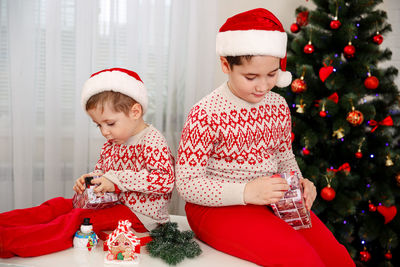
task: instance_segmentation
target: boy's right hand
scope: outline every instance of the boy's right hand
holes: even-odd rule
[[[93,173],[84,174],[76,180],[74,187],[73,185],[73,190],[79,194],[82,194],[84,191],[86,187],[85,184],[85,178],[87,177],[91,177],[101,175],[103,174],[101,173],[95,172],[97,173],[91,172]]]
[[[275,203],[281,199],[286,191],[289,190],[289,186],[284,178],[267,176],[265,177],[259,177],[247,183],[245,187],[244,194],[244,201],[246,204],[265,205]]]

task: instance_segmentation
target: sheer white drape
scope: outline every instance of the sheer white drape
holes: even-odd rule
[[[175,156],[182,127],[191,106],[203,96],[213,89],[215,57],[216,1],[173,0],[0,0],[0,124],[0,212],[18,208],[30,207],[57,196],[72,197],[72,186],[76,178],[92,169],[97,160],[104,139],[80,106],[80,90],[84,82],[93,72],[110,67],[124,67],[138,72],[149,91],[149,111],[145,119],[164,133]],[[175,192],[171,209],[171,213],[182,214],[183,204]]]

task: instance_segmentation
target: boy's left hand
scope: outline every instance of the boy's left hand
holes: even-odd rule
[[[300,182],[303,187],[304,191],[304,197],[305,203],[307,210],[311,210],[312,205],[317,195],[316,188],[313,183],[309,180],[301,177]]]
[[[115,190],[114,183],[112,182],[108,179],[103,176],[99,178],[92,179],[91,183],[97,185],[94,189],[94,191],[96,194],[101,196],[102,195],[107,192],[114,192]]]

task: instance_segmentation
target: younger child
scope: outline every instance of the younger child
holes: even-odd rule
[[[71,199],[57,198],[52,199],[37,207],[11,211],[0,214],[0,257],[11,257],[15,255],[26,257],[43,255],[71,247],[74,234],[85,217],[90,218],[94,231],[98,233],[105,230],[114,230],[117,226],[119,220],[129,220],[136,232],[145,232],[152,229],[159,223],[164,223],[169,220],[168,207],[174,183],[173,159],[166,141],[162,134],[151,125],[146,124],[143,119],[143,115],[146,111],[148,102],[146,88],[138,75],[134,71],[118,68],[104,70],[93,74],[85,84],[82,91],[82,106],[99,128],[102,134],[107,140],[101,151],[100,158],[96,165],[93,173],[85,174],[78,178],[73,188],[79,195],[85,190],[84,178],[95,174],[102,177],[91,180],[93,184],[97,184],[95,191],[99,194],[110,192],[118,193],[121,204],[108,208],[97,210],[74,208]]]
[[[216,46],[223,72],[228,75],[228,81],[223,84],[197,103],[191,110],[182,133],[178,154],[176,170],[176,186],[182,197],[187,201],[186,211],[189,224],[199,239],[219,250],[263,266],[355,266],[345,248],[334,237],[322,222],[311,212],[312,229],[295,230],[285,222],[276,216],[268,205],[281,199],[289,187],[283,178],[270,177],[274,174],[295,171],[301,174],[291,147],[291,124],[290,111],[284,98],[270,90],[275,86],[282,87],[288,86],[291,81],[291,74],[286,71],[286,49],[287,37],[279,20],[270,11],[260,8],[241,13],[229,18],[221,28],[217,36]],[[316,189],[312,182],[301,178],[306,206],[310,210],[316,195]]]

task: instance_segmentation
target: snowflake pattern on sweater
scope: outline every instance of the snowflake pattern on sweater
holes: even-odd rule
[[[118,145],[111,142],[106,142],[102,148],[100,158],[96,165],[95,170],[99,170],[103,172],[105,177],[112,181],[122,191],[119,196],[120,201],[131,209],[141,220],[146,225],[141,214],[151,218],[157,222],[162,223],[168,221],[168,205],[170,201],[174,183],[174,162],[171,152],[163,135],[156,129],[150,125],[140,133],[130,138],[126,144]]]
[[[191,109],[182,132],[176,164],[176,182],[177,190],[186,201],[204,206],[222,206],[244,204],[243,196],[245,184],[255,178],[293,170],[300,173],[291,145],[291,119],[289,107],[283,97],[273,92],[268,92],[262,102],[255,104],[248,103],[232,94],[226,82],[210,94],[201,100]]]

